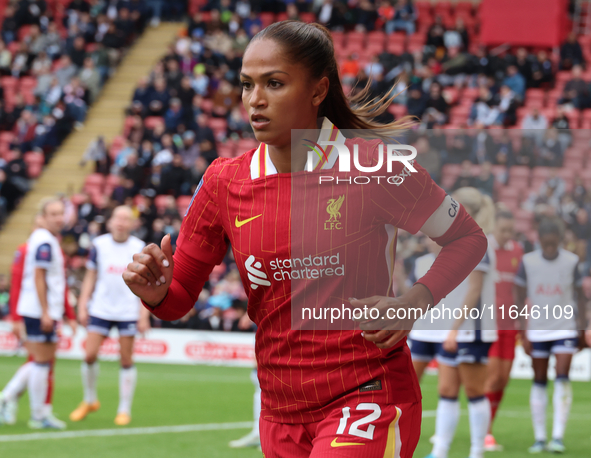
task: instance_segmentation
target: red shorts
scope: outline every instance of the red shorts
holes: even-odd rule
[[[512,361],[515,357],[515,349],[518,331],[514,330],[498,330],[498,340],[491,345],[489,352],[489,358],[497,358]]]
[[[374,402],[370,392],[361,394],[356,392],[334,401],[334,408],[326,418],[315,423],[301,424],[287,424],[270,422],[261,417],[260,424],[261,444],[264,458],[325,458],[329,457],[348,458],[412,458],[420,436],[422,409],[421,402],[392,405],[384,405]]]

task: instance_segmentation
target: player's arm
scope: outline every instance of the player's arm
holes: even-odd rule
[[[523,261],[521,261],[516,275],[514,279],[513,292],[516,307],[518,312],[522,310],[526,307],[527,289],[527,275]],[[527,338],[527,324],[525,314],[521,313],[518,313],[519,331],[521,342],[524,349],[527,354],[531,354],[531,344]]]
[[[173,257],[170,235],[166,235],[162,240],[161,247],[151,244],[145,247],[141,253],[135,255],[123,275],[123,279],[132,291],[155,316],[163,320],[172,321],[180,319],[192,309],[214,266],[221,263],[229,245],[221,220],[220,209],[217,204],[219,170],[213,161],[196,190],[186,216],[183,221],[177,243],[177,247]]]
[[[138,323],[138,330],[140,333],[144,333],[148,331],[151,327],[150,322],[150,317],[151,313],[150,312],[146,307],[140,306],[140,315]]]
[[[48,286],[47,288],[46,276],[47,270],[41,267],[35,267],[35,286],[39,301],[40,306],[42,311],[41,320],[41,329],[45,332],[50,332],[53,328],[53,321],[49,315],[49,310],[47,296]]]
[[[82,284],[81,289],[80,296],[78,302],[78,319],[81,325],[86,327],[88,323],[88,303],[94,291],[96,285],[97,277],[97,270],[87,268]]]
[[[587,328],[587,323],[588,313],[587,306],[588,302],[583,289],[583,280],[577,265],[574,270],[574,274],[573,289],[577,298],[577,308],[574,312],[576,321],[577,329],[579,332],[579,348],[581,349],[584,347],[586,338],[585,331]],[[563,313],[567,311],[564,309]]]

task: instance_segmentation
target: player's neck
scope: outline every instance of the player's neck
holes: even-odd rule
[[[129,236],[121,236],[117,238],[112,234],[113,241],[117,243],[124,243],[128,240]]]
[[[297,171],[304,170],[305,162],[301,164],[301,169],[299,164],[292,163],[291,144],[284,147],[275,147],[268,144],[268,153],[270,158],[278,173],[289,173]]]

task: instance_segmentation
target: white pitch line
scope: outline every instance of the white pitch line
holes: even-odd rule
[[[169,433],[177,433],[203,431],[209,431],[251,428],[253,424],[252,422],[236,422],[232,423],[222,423],[204,424],[182,425],[118,429],[106,429],[92,430],[70,431],[25,434],[5,435],[0,435],[0,442],[12,442],[38,440],[53,439],[64,439],[90,437],[124,436]]]
[[[0,442],[13,442],[35,440],[58,439],[64,439],[90,437],[99,437],[120,436],[171,433],[224,430],[248,428],[252,427],[252,422],[236,422],[234,423],[225,423],[203,424],[183,425],[118,429],[109,429],[70,431],[38,433],[7,435],[0,435]],[[435,417],[436,410],[422,412],[423,418]]]

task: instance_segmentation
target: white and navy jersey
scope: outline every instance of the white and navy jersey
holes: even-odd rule
[[[61,320],[64,314],[65,286],[65,267],[63,254],[59,242],[55,236],[45,229],[37,229],[32,233],[27,242],[27,250],[25,258],[22,282],[17,308],[18,315],[33,318],[41,318],[42,311],[35,283],[35,268],[43,268],[46,272],[48,314],[55,321]]]
[[[115,242],[111,234],[105,234],[94,239],[87,264],[87,269],[97,270],[97,279],[94,291],[88,306],[89,315],[106,320],[115,321],[138,321],[141,304],[139,298],[132,293],[123,280],[122,275],[133,258],[134,254],[139,253],[145,246],[144,242],[132,235],[124,243]]]
[[[579,257],[573,253],[563,249],[559,249],[558,256],[552,260],[545,259],[540,249],[524,255],[514,282],[519,286],[526,288],[530,304],[540,306],[540,319],[527,319],[527,336],[530,341],[535,342],[549,341],[577,337],[576,324],[577,303],[575,296],[575,288],[582,285],[582,279],[578,270]],[[565,305],[571,305],[575,313],[571,319],[566,319],[565,313]],[[548,316],[543,308],[548,305]]]
[[[409,335],[411,339],[419,341],[441,343],[446,339],[454,321],[452,310],[460,306],[466,294],[467,288],[467,280],[465,280],[451,292],[422,318],[416,321]],[[436,258],[435,254],[430,253],[416,259],[408,279],[410,284],[414,284],[417,280],[424,276],[433,264]]]
[[[457,338],[457,342],[473,342],[477,341],[488,342],[493,342],[497,340],[496,319],[497,308],[496,301],[496,285],[498,274],[496,268],[496,257],[494,248],[489,244],[486,252],[483,258],[474,270],[484,272],[484,276],[481,294],[478,302],[476,308],[479,313],[474,310],[465,312],[468,314],[473,313],[463,323],[459,330]],[[465,295],[462,300],[461,307],[465,306]]]

